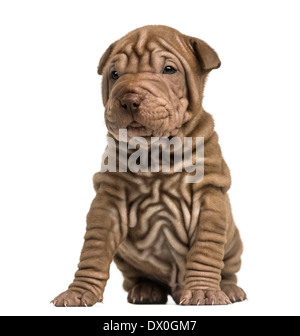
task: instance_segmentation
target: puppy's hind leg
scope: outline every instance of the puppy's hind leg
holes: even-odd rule
[[[237,228],[234,236],[233,243],[229,251],[225,254],[224,261],[224,267],[222,271],[222,275],[221,288],[223,292],[227,295],[232,303],[237,302],[243,301],[247,299],[247,295],[241,288],[237,286],[237,278],[236,273],[240,270],[241,264],[241,256],[243,249],[242,241],[241,241],[238,229]]]
[[[140,279],[140,283],[138,283],[129,291],[128,296],[128,302],[135,304],[166,304],[168,300],[168,290],[157,283],[151,280],[145,279]]]
[[[147,278],[147,275],[136,269],[125,261],[120,257],[117,254],[114,259],[115,263],[122,273],[124,277],[123,287],[128,293],[128,302],[134,304],[166,304],[168,300],[168,296],[169,292],[168,288],[154,281]]]

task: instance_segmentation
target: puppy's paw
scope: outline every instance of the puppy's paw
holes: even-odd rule
[[[66,291],[57,296],[54,300],[50,301],[57,307],[88,307],[92,306],[98,302],[99,302],[99,299],[92,293],[93,292],[81,290],[83,291],[70,289]],[[102,299],[100,299],[101,303]]]
[[[239,302],[241,302],[247,299],[247,296],[245,292],[241,288],[234,284],[224,284],[223,286],[221,282],[221,288],[223,292],[227,295],[232,303]]]
[[[180,305],[226,305],[231,303],[231,302],[228,297],[223,291],[219,290],[208,289],[206,290],[184,290],[180,300]]]
[[[168,299],[168,294],[166,290],[159,285],[151,281],[147,281],[140,283],[133,287],[131,290],[128,295],[128,301],[129,303],[138,304],[166,304]]]

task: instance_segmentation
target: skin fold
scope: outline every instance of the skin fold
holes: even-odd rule
[[[128,293],[128,302],[136,304],[165,304],[170,294],[178,305],[223,305],[247,299],[244,291],[238,287],[236,274],[241,266],[242,243],[233,219],[228,193],[231,183],[230,173],[222,155],[212,116],[202,108],[204,86],[209,72],[220,67],[221,63],[215,51],[202,40],[184,35],[174,29],[164,26],[147,26],[135,30],[111,45],[106,51],[99,62],[98,73],[103,76],[102,92],[108,136],[114,140],[119,148],[119,129],[127,129],[128,141],[135,136],[142,136],[150,143],[151,137],[179,137],[183,142],[184,137],[204,137],[204,178],[198,183],[186,183],[186,177],[191,174],[185,171],[177,172],[100,172],[94,175],[95,198],[88,213],[85,240],[75,278],[66,291],[51,301],[57,306],[90,306],[102,301],[111,263],[115,262],[124,275],[124,288]],[[196,151],[194,144],[192,154],[195,160]]]

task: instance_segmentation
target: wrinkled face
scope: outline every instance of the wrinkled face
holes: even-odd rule
[[[130,33],[110,46],[101,58],[98,68],[98,73],[103,76],[102,92],[105,109],[105,120],[109,133],[119,140],[119,129],[127,129],[128,139],[139,136],[144,137],[148,140],[152,137],[165,137],[176,136],[183,125],[188,123],[192,119],[196,117],[200,118],[202,107],[202,94],[206,77],[211,70],[220,67],[221,63],[217,54],[210,46],[200,39],[184,35],[172,28],[165,26],[145,26]]]
[[[138,55],[134,50],[134,44],[127,45],[125,49],[120,51],[111,59],[110,64],[106,68],[105,76],[109,76],[107,81],[109,96],[106,106],[105,113],[105,119],[108,130],[118,140],[119,129],[127,129],[129,138],[138,136],[147,137],[167,137],[176,135],[184,120],[184,116],[188,106],[187,91],[184,68],[180,61],[177,57],[154,42],[151,42],[144,45],[142,54]]]

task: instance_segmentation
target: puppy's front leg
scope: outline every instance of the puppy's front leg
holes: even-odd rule
[[[226,207],[225,195],[220,188],[206,187],[201,193],[201,207],[197,235],[188,255],[186,267],[185,287],[179,303],[184,305],[227,304],[231,302],[228,298],[220,289],[221,271],[224,266],[223,260],[224,256],[224,249],[226,238],[228,211]]]
[[[104,190],[100,188],[97,195],[92,204],[89,212],[87,216],[87,227],[84,245],[82,250],[77,272],[75,274],[75,279],[66,292],[64,292],[58,296],[52,301],[55,306],[91,306],[98,302],[102,302],[104,289],[109,276],[109,270],[114,255],[117,249],[127,234],[127,228],[122,221],[122,214],[115,200],[120,201],[120,197],[115,199],[111,193],[108,197]]]

